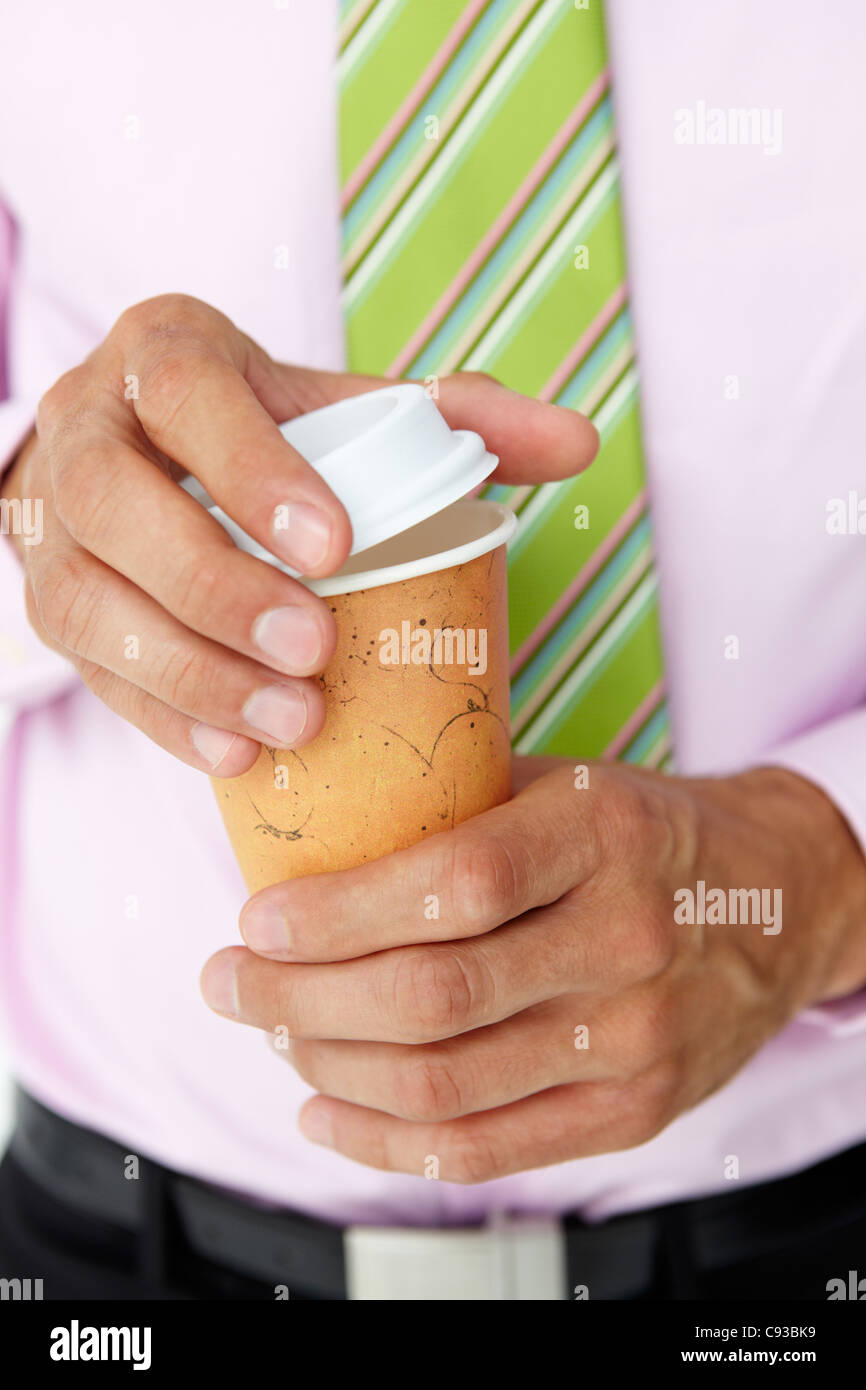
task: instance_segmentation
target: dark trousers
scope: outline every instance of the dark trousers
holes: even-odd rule
[[[168,1200],[164,1169],[150,1162],[146,1172],[148,1215],[144,1230],[136,1235],[63,1206],[38,1187],[7,1152],[0,1165],[0,1278],[42,1279],[45,1300],[274,1300],[274,1287],[210,1263],[187,1247]],[[638,1296],[642,1300],[827,1300],[827,1280],[847,1277],[851,1269],[866,1277],[866,1145],[850,1152],[852,1174],[862,1174],[863,1201],[849,1210],[844,1224],[809,1222],[810,1234],[798,1239],[796,1211],[776,1253],[746,1260],[709,1273],[696,1271],[674,1207],[651,1284]],[[292,1286],[291,1299],[305,1299],[303,1290]]]
[[[142,1178],[148,1185],[148,1219],[145,1230],[137,1235],[64,1206],[34,1183],[8,1151],[0,1163],[0,1277],[42,1279],[44,1300],[274,1300],[274,1288],[208,1262],[188,1248],[165,1195],[164,1170],[150,1162]],[[292,1288],[292,1300],[305,1298],[303,1291]]]

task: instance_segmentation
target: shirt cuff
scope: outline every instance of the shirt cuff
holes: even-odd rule
[[[78,684],[79,678],[74,666],[42,643],[31,628],[26,611],[22,568],[8,536],[0,534],[0,711],[13,716],[24,709],[48,702]],[[35,402],[13,400],[0,403],[0,472],[4,471],[32,427],[35,416]],[[4,513],[1,518],[8,528],[8,514]]]
[[[859,708],[829,721],[789,741],[772,751],[762,762],[784,767],[814,783],[834,802],[846,819],[862,850],[866,855],[866,708]],[[808,1009],[799,1015],[798,1022],[816,1027],[841,1040],[866,1031],[866,986],[850,996]]]

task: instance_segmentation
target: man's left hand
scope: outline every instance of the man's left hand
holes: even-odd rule
[[[731,1078],[750,1056],[806,1006],[849,993],[866,982],[866,860],[838,810],[813,783],[772,766],[714,780],[669,777],[623,765],[590,764],[588,787],[565,759],[519,759],[515,765],[516,797],[456,828],[361,868],[285,882],[261,891],[245,905],[240,922],[246,946],[222,950],[204,967],[203,991],[212,1009],[270,1033],[272,1044],[319,1093],[302,1108],[300,1124],[306,1136],[376,1168],[419,1174],[435,1154],[442,1180],[473,1182],[644,1143]]]

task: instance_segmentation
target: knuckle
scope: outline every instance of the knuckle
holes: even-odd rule
[[[478,985],[460,952],[427,947],[402,953],[394,976],[395,994],[394,1006],[398,1025],[408,1038],[423,1041],[431,1041],[456,1034],[467,1027],[477,1008]]]
[[[192,296],[181,293],[169,292],[140,301],[129,307],[119,316],[113,331],[125,338],[134,340],[142,336],[181,331],[206,324],[212,316],[212,312],[204,302]]]
[[[266,1017],[266,1026],[269,1032],[276,1034],[278,1029],[285,1029],[288,1037],[292,1039],[292,1050],[291,1059],[294,1065],[297,1054],[296,1036],[302,1032],[301,1022],[299,976],[291,969],[280,968],[276,971],[266,968],[272,963],[267,963],[263,971],[258,964],[252,968],[248,979],[243,964],[237,971],[238,993],[242,1009],[249,1005],[251,1014],[262,1011],[263,1004]]]
[[[642,798],[641,819],[641,835],[653,856],[670,863],[674,859],[680,839],[676,819],[672,812],[671,799],[650,782],[644,789]]]
[[[668,1062],[658,1065],[644,1074],[639,1081],[627,1089],[619,1143],[622,1148],[638,1147],[651,1141],[664,1131],[674,1118],[679,1108],[676,1099],[678,1091],[679,1067]]]
[[[95,538],[104,533],[115,504],[111,483],[113,461],[110,447],[106,441],[100,441],[83,450],[65,449],[59,452],[52,465],[52,480],[54,495],[54,509],[63,526],[77,539]]]
[[[630,854],[635,846],[642,843],[645,830],[645,803],[639,787],[629,781],[623,780],[613,789],[605,799],[605,818],[608,835],[612,842],[619,848],[620,852]]]
[[[85,372],[81,365],[68,371],[55,381],[39,400],[36,409],[36,432],[43,437],[61,429],[71,428],[85,412]]]
[[[263,451],[261,442],[245,439],[227,441],[227,451],[232,478],[241,486],[249,487],[253,491],[253,495],[259,491],[263,465]],[[297,459],[291,457],[280,460],[285,484],[289,489],[308,472],[308,465],[299,455]],[[262,519],[269,525],[273,518],[273,512],[269,509]]]
[[[443,1059],[428,1055],[421,1055],[417,1057],[411,1057],[406,1065],[399,1068],[396,1079],[396,1098],[400,1114],[403,1118],[417,1122],[438,1122],[454,1118],[463,1113],[463,1104],[459,1086],[448,1063]]]
[[[488,1135],[469,1129],[456,1135],[453,1144],[447,1145],[447,1180],[469,1185],[490,1181],[505,1174],[508,1170],[508,1163],[501,1149],[496,1146]]]
[[[676,948],[672,910],[669,917],[662,912],[642,913],[631,934],[628,954],[629,968],[637,979],[651,979],[665,971],[672,962]]]
[[[81,652],[86,645],[86,634],[94,618],[98,605],[92,601],[80,562],[68,554],[58,553],[49,558],[34,578],[33,599],[37,616],[45,631],[63,648]]]
[[[173,611],[187,625],[199,631],[212,628],[218,624],[219,615],[225,611],[226,575],[214,560],[204,558],[198,553],[193,553],[184,559],[173,584],[174,598],[172,605]]]
[[[207,664],[198,651],[173,646],[158,666],[155,675],[159,698],[174,708],[189,713],[208,705],[211,685],[210,674]]]
[[[173,345],[153,352],[141,375],[137,410],[148,433],[155,443],[160,444],[169,432],[173,422],[188,402],[203,374],[207,359],[202,351]]]
[[[621,1047],[615,1050],[619,1052],[626,1077],[641,1076],[658,1063],[668,1050],[672,1023],[670,1012],[665,1001],[658,998],[655,991],[642,991],[638,1001],[629,1008],[626,1016],[618,1015],[617,1032],[621,1040]]]
[[[494,919],[507,919],[518,892],[519,886],[516,862],[505,840],[488,836],[479,844],[458,839],[452,850],[451,874],[452,896],[457,920],[462,928],[471,932],[483,929]]]
[[[680,853],[694,841],[686,820],[690,815],[686,798],[673,799],[660,783],[664,780],[656,774],[643,772],[637,775],[619,780],[615,787],[610,788],[604,800],[604,821],[611,848],[619,847],[620,853],[631,857],[634,850],[639,850],[643,859],[674,863]]]

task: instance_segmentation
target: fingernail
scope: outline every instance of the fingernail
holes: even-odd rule
[[[240,1013],[235,966],[231,956],[222,956],[209,963],[202,981],[202,993],[206,1003],[215,1012],[235,1018],[239,1017]]]
[[[334,1142],[333,1129],[330,1113],[325,1107],[315,1106],[304,1112],[300,1120],[300,1128],[305,1137],[317,1144],[328,1147],[333,1147]]]
[[[245,719],[274,745],[281,748],[290,747],[302,734],[307,722],[308,714],[306,701],[302,694],[292,687],[272,685],[254,692],[245,703],[243,710]]]
[[[300,502],[280,505],[275,509],[273,529],[276,547],[284,558],[302,573],[321,564],[328,553],[331,537],[331,522],[327,514],[311,504]]]
[[[306,670],[315,668],[322,652],[322,634],[318,623],[310,610],[298,605],[291,605],[265,611],[256,619],[252,629],[253,640],[263,652],[286,666]]]
[[[265,901],[246,908],[241,917],[240,925],[243,938],[251,950],[265,954],[286,954],[290,949],[290,938],[287,920],[276,904]]]
[[[217,769],[231,748],[237,736],[228,731],[210,726],[202,722],[197,722],[191,727],[190,736],[195,748],[209,765],[213,772]]]

